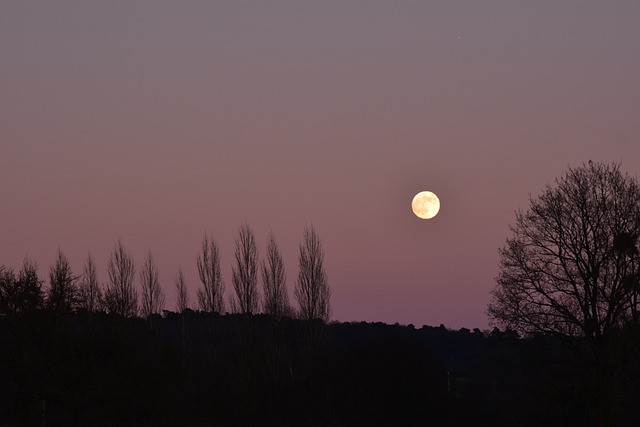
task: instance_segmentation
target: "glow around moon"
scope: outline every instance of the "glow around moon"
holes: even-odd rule
[[[414,213],[417,217],[424,219],[430,219],[434,217],[438,214],[440,207],[440,202],[437,196],[433,193],[429,191],[422,191],[414,196],[411,206]]]

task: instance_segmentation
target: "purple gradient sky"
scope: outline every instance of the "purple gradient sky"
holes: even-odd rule
[[[529,193],[534,195],[566,169],[591,159],[622,162],[622,168],[635,176],[640,169],[640,3],[636,1],[389,1],[385,0],[339,1],[39,1],[4,0],[0,5],[0,264],[18,267],[26,254],[38,262],[43,279],[59,246],[79,272],[89,249],[98,263],[101,282],[106,280],[106,262],[118,236],[140,264],[149,248],[157,259],[169,309],[175,306],[174,280],[179,264],[184,268],[193,302],[198,285],[195,259],[204,230],[213,233],[221,248],[223,271],[229,298],[233,243],[239,224],[246,219],[254,230],[262,251],[271,228],[284,254],[291,292],[297,272],[297,248],[305,224],[314,224],[325,248],[334,320],[360,320],[487,328],[488,321],[484,313],[497,271],[497,248],[503,244],[516,209],[526,207]],[[412,196],[420,190],[435,191],[443,205],[437,218],[426,221],[417,219],[410,210]]]

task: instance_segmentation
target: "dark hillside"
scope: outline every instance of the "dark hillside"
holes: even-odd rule
[[[415,327],[377,323],[334,323],[327,326],[286,319],[279,322],[267,316],[213,315],[188,310],[184,314],[168,313],[148,320],[126,319],[112,315],[83,312],[61,316],[41,311],[0,318],[0,425],[185,425],[362,426],[419,425],[452,426],[485,425],[489,426],[588,425],[581,385],[584,379],[565,360],[568,353],[550,338],[522,339],[494,330],[491,334],[468,330],[452,331],[442,327]],[[621,425],[625,425],[625,412],[632,395],[622,395],[617,408]],[[638,392],[637,371],[631,371],[624,392]]]

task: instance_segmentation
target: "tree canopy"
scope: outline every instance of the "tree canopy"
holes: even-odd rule
[[[499,251],[501,257],[496,285],[487,312],[495,323],[525,334],[547,333],[567,337],[585,337],[593,342],[602,342],[613,331],[638,320],[638,253],[636,244],[640,231],[640,188],[636,179],[621,171],[620,165],[590,162],[576,168],[571,168],[552,185],[548,185],[538,197],[531,197],[529,210],[517,211],[515,225],[510,227],[512,235]]]

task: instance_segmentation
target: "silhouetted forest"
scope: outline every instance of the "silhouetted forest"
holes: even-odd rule
[[[589,381],[562,343],[549,336],[520,339],[513,333],[462,329],[457,332],[441,327],[389,325],[380,323],[325,323],[247,314],[220,315],[186,310],[181,314],[168,312],[145,319],[82,311],[62,314],[48,309],[0,316],[0,425],[96,425],[345,426],[479,426],[589,425],[593,410],[589,405]],[[615,425],[632,425],[636,415],[635,403],[640,386],[637,380],[640,363],[636,360],[628,365],[628,375],[620,381],[612,407]]]

